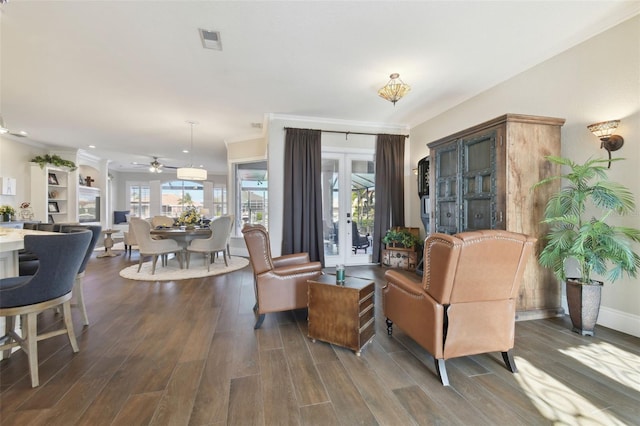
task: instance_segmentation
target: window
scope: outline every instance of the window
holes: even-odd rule
[[[128,199],[130,215],[135,217],[146,218],[150,217],[150,188],[148,184],[134,183],[128,183],[129,190],[128,191]]]
[[[203,206],[203,185],[200,183],[188,181],[177,180],[162,183],[162,193],[161,214],[170,217],[179,217],[182,212],[189,207],[194,207],[199,211]]]
[[[213,193],[213,216],[219,216],[227,214],[227,189],[226,184],[214,184]]]
[[[236,216],[242,219],[236,222],[241,225],[245,223],[258,224],[268,227],[268,194],[267,165],[266,161],[250,163],[242,163],[236,164],[236,170],[237,193],[239,195],[236,206]]]

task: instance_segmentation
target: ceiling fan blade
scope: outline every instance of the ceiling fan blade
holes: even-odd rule
[[[14,136],[20,137],[24,137],[29,136],[27,132],[23,130],[16,132],[13,131],[5,127],[4,121],[1,115],[0,118],[0,134],[8,134]]]

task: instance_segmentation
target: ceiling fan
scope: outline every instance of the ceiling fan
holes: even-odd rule
[[[159,157],[153,156],[151,161],[148,166],[148,168],[149,172],[154,173],[162,173],[162,172],[164,168],[172,169],[176,169],[179,167],[173,166],[169,166],[164,164],[159,161]],[[136,162],[131,163],[138,166],[146,166],[145,164]]]
[[[24,137],[29,136],[27,132],[23,130],[15,132],[7,128],[4,123],[2,116],[0,116],[0,134],[7,134],[19,137]]]

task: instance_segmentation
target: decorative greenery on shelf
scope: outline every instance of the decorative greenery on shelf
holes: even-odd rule
[[[607,223],[612,215],[626,215],[635,213],[635,204],[633,195],[624,185],[608,180],[607,171],[608,159],[589,159],[582,165],[562,157],[547,156],[548,161],[569,168],[569,173],[548,178],[537,183],[534,188],[557,179],[566,179],[567,185],[549,199],[546,207],[544,223],[551,227],[546,235],[546,245],[539,257],[539,261],[542,266],[550,268],[559,279],[564,280],[568,278],[565,269],[567,260],[571,258],[578,262],[579,271],[569,271],[569,278],[579,276],[582,283],[588,284],[592,283],[592,274],[596,274],[612,282],[622,277],[624,273],[633,278],[640,267],[640,256],[633,251],[632,242],[640,242],[640,230],[632,227],[616,226]]]
[[[385,235],[382,240],[382,242],[388,245],[393,244],[401,244],[405,248],[411,249],[415,246],[421,247],[422,243],[419,237],[413,234],[409,231],[405,229],[389,229]]]
[[[65,167],[72,171],[76,170],[77,168],[76,164],[72,161],[63,159],[57,155],[52,155],[46,154],[46,155],[34,157],[31,161],[37,163],[43,169],[47,164],[51,164],[58,167]]]

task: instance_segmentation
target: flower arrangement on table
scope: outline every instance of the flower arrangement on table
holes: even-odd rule
[[[194,207],[190,207],[181,213],[178,219],[178,224],[187,226],[188,228],[193,227],[201,222],[201,217],[198,211]]]
[[[0,216],[2,216],[3,220],[8,221],[10,221],[12,216],[16,213],[15,209],[11,206],[7,205],[4,205],[0,206]]]

